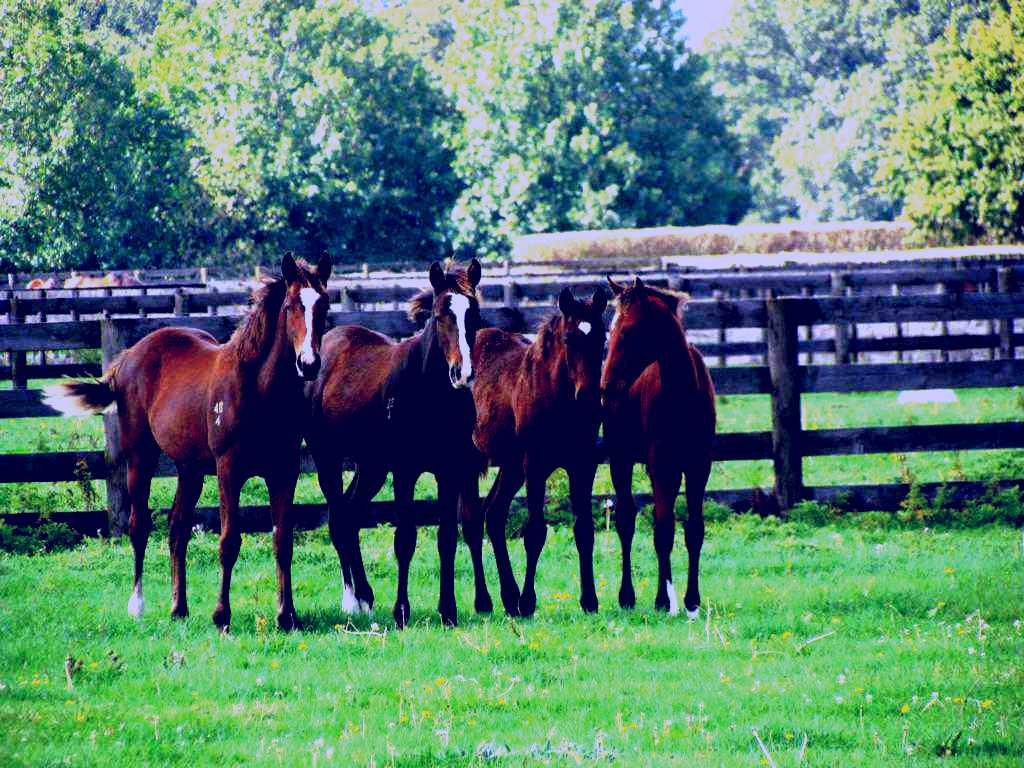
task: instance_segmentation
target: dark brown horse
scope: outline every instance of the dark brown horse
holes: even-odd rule
[[[436,261],[430,268],[430,288],[412,300],[410,315],[426,319],[424,330],[399,343],[359,325],[338,327],[323,336],[323,371],[310,390],[312,417],[306,437],[317,467],[319,482],[329,507],[330,534],[339,556],[344,586],[342,608],[347,612],[371,609],[374,597],[366,576],[359,549],[359,530],[369,503],[392,472],[396,515],[394,548],[398,564],[398,592],[393,615],[400,628],[409,621],[408,570],[418,537],[412,504],[416,481],[424,471],[436,475],[439,513],[438,548],[441,565],[439,612],[445,624],[456,624],[457,614],[454,587],[454,561],[457,538],[457,500],[467,483],[476,484],[480,464],[470,439],[475,418],[470,384],[474,375],[471,352],[480,322],[479,301],[476,290],[481,274],[480,264],[474,259],[467,269],[453,265],[446,271]],[[349,487],[342,493],[342,464],[349,459],[358,467]],[[472,519],[465,535],[482,537],[482,523]]]
[[[278,576],[278,625],[287,630],[297,625],[291,587],[293,524],[290,511],[299,469],[299,454],[305,410],[302,381],[316,378],[320,365],[319,349],[329,307],[325,286],[331,270],[330,258],[322,257],[315,270],[288,254],[282,259],[282,276],[268,281],[254,293],[252,309],[227,343],[221,345],[209,333],[185,328],[164,328],[151,333],[117,358],[98,382],[68,382],[50,389],[48,404],[67,414],[97,413],[116,403],[121,435],[120,451],[127,456],[131,514],[128,528],[135,555],[135,583],[127,610],[138,617],[143,611],[142,571],[152,521],[148,504],[151,481],[161,450],[175,462],[180,478],[170,518],[170,546],[172,581],[172,616],[187,616],[185,564],[193,510],[201,492],[204,474],[217,473],[220,498],[222,588],[212,620],[225,631],[230,623],[229,587],[241,542],[238,520],[239,492],[248,477],[263,476],[269,492]]]
[[[547,536],[544,509],[546,481],[555,469],[564,468],[568,473],[575,538],[580,560],[581,606],[588,613],[598,609],[593,574],[593,550],[594,536],[591,496],[598,457],[596,443],[601,419],[599,389],[605,334],[603,315],[608,300],[603,290],[596,291],[590,301],[578,301],[567,287],[559,294],[559,312],[541,328],[532,344],[521,336],[491,328],[479,332],[473,358],[478,375],[474,390],[477,418],[473,443],[499,471],[484,505],[489,537],[493,546],[500,579],[502,600],[508,615],[532,615],[536,606],[535,577],[537,562]],[[509,561],[505,531],[509,505],[525,480],[529,515],[523,536],[528,562],[521,596]]]
[[[671,560],[675,527],[674,507],[683,474],[686,479],[687,518],[684,531],[690,566],[684,603],[690,618],[696,617],[700,603],[698,579],[700,553],[704,537],[703,500],[711,466],[716,417],[714,386],[700,353],[687,341],[682,318],[685,295],[645,286],[638,277],[628,289],[608,278],[617,303],[602,380],[602,393],[605,410],[605,439],[616,498],[616,526],[622,546],[622,582],[618,599],[622,608],[635,606],[630,557],[636,514],[631,485],[634,461],[645,463],[652,486],[654,501],[654,539],[659,571],[655,609],[678,613],[678,602],[672,581]]]

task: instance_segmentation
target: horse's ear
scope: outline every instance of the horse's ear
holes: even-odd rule
[[[292,283],[297,280],[299,272],[298,267],[291,251],[287,251],[282,258],[281,265],[281,273],[287,283]]]
[[[429,279],[433,290],[436,295],[441,293],[447,289],[447,282],[444,270],[440,263],[436,261],[431,264],[429,271]]]
[[[604,290],[599,287],[594,291],[592,299],[592,307],[597,315],[603,315],[607,306],[607,295]]]
[[[632,288],[636,289],[640,289],[644,288],[644,283],[638,275],[634,275],[634,280]]]
[[[471,261],[468,268],[467,275],[471,286],[474,288],[479,284],[482,274],[482,268],[480,262],[474,257]]]
[[[326,288],[332,269],[332,260],[329,254],[325,251],[321,256],[317,263],[316,272],[322,286]]]
[[[562,314],[568,316],[572,313],[576,303],[576,300],[570,288],[566,285],[561,291],[558,298],[558,305]]]
[[[606,278],[610,288],[614,296],[619,296],[625,291],[625,287],[615,281],[611,276],[612,275],[607,275]]]

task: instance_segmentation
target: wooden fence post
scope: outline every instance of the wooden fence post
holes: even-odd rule
[[[809,365],[813,364],[814,356],[813,343],[814,341],[813,326],[801,326],[802,338],[808,342],[808,348],[805,356],[806,364]],[[813,297],[813,286],[803,286],[801,289],[801,296],[808,298]]]
[[[106,487],[109,535],[113,537],[119,537],[127,532],[130,513],[130,501],[127,484],[127,458],[122,451],[120,426],[116,412],[103,414],[105,441],[105,458],[107,469]],[[125,323],[116,321],[106,315],[100,321],[101,337],[102,367],[105,372],[120,352],[129,347]]]
[[[775,494],[781,509],[790,509],[801,499],[803,491],[801,443],[801,393],[800,382],[798,328],[794,314],[794,300],[768,298],[766,302],[767,326],[765,330],[771,386],[773,464],[775,473]]]
[[[949,321],[944,320],[940,322],[940,335],[943,340],[943,344],[947,343],[950,335]],[[944,282],[940,282],[936,284],[935,291],[937,295],[944,295],[948,293],[948,285]],[[950,352],[948,346],[941,348],[939,358],[941,362],[950,362]]]
[[[174,298],[174,316],[187,316],[189,313],[189,296],[183,289],[179,288],[175,293]]]
[[[849,340],[849,326],[842,322],[836,322],[834,333],[835,364],[846,364],[850,363]],[[833,272],[831,276],[831,296],[845,297],[848,283],[848,277],[847,273]]]
[[[212,286],[209,288],[210,298],[208,299],[207,312],[209,316],[218,316],[218,307],[215,301],[216,295],[219,291],[216,286]],[[205,266],[203,269],[205,271]]]
[[[347,312],[352,312],[356,311],[357,307],[352,295],[350,287],[343,287],[341,290],[340,300],[341,310]]]
[[[27,375],[27,353],[23,351],[10,351],[12,385],[14,389],[27,389],[28,384]],[[14,324],[23,324],[25,320],[24,312],[20,306],[18,298],[12,291],[10,301],[10,321]]]
[[[901,344],[903,336],[903,325],[899,322],[895,322],[896,356],[896,361],[901,363],[904,359],[903,350]],[[890,289],[890,295],[897,298],[900,294],[900,287],[898,283],[892,283]]]
[[[514,280],[509,280],[503,284],[503,300],[504,306],[510,309],[515,309],[518,304],[518,294],[516,284]]]
[[[717,357],[717,364],[721,367],[727,365],[727,358],[725,354],[725,346],[727,337],[725,324],[720,324],[716,330],[716,340],[720,351]],[[724,294],[722,290],[714,290],[713,297],[716,302],[720,302],[724,300]],[[718,316],[721,317],[721,312]]]
[[[1014,337],[1014,318],[1006,318],[998,321],[1000,345],[1000,359],[1008,360],[1015,358]],[[1000,267],[997,273],[997,288],[1000,293],[1009,293],[1013,291],[1013,274],[1010,267]]]

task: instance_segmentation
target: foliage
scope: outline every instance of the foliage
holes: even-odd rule
[[[446,102],[432,86],[423,67],[412,57],[395,49],[392,31],[349,1],[313,4],[304,0],[214,0],[193,8],[191,2],[169,2],[148,48],[133,57],[143,90],[158,96],[190,132],[198,157],[192,173],[217,206],[216,239],[237,260],[260,260],[287,248],[310,257],[329,250],[338,259],[384,253],[401,258],[431,258],[447,253],[446,215],[459,189],[451,170],[451,154],[434,135],[438,120],[448,112]]]
[[[0,268],[47,269],[174,266],[194,260],[206,245],[200,232],[207,213],[206,198],[191,180],[186,134],[154,99],[139,94],[125,65],[86,39],[76,19],[55,0],[12,0],[0,6],[0,254]]]
[[[1024,1],[1012,0],[1008,11],[999,10],[986,22],[978,20],[963,32],[952,24],[944,37],[932,46],[930,75],[913,90],[911,106],[891,122],[894,129],[886,165],[880,170],[893,194],[905,199],[904,211],[924,236],[955,242],[1024,239],[1024,130]]]
[[[827,0],[743,0],[737,3],[729,25],[709,41],[715,89],[726,97],[727,119],[741,137],[754,188],[754,216],[768,222],[790,217],[825,220],[859,218],[890,219],[900,210],[900,191],[876,184],[879,154],[891,129],[885,120],[903,109],[903,87],[912,88],[928,68],[926,46],[942,33],[951,20],[960,26],[976,16],[984,16],[994,2],[969,0],[866,0],[838,3]]]
[[[0,520],[0,552],[21,555],[33,555],[70,549],[81,543],[83,537],[64,523],[42,520],[38,524],[27,526],[9,525]]]
[[[679,33],[682,17],[670,4],[645,0],[625,4],[608,0],[532,0],[515,4],[500,0],[470,0],[454,9],[454,36],[439,68],[446,93],[453,99],[463,121],[452,125],[448,141],[456,152],[455,169],[466,185],[452,215],[457,245],[490,254],[506,252],[512,234],[577,229],[737,221],[747,208],[746,182],[738,170],[737,146],[719,115],[719,104],[701,80],[705,67],[702,59],[688,50]]]

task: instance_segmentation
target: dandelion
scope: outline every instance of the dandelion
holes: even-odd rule
[[[309,648],[305,641],[301,641],[298,645],[298,649],[301,653],[305,651]]]
[[[531,641],[528,645],[529,650],[537,650],[541,647],[539,643],[535,641]]]
[[[445,686],[447,682],[446,678],[442,677],[438,677],[435,682],[435,684],[439,689]]]
[[[794,633],[791,631],[787,630],[782,633],[781,638],[783,640],[785,640],[794,637]]]
[[[784,735],[785,739],[788,741],[792,741],[794,738],[794,734],[791,732],[787,731]]]
[[[980,705],[983,710],[991,708],[994,703],[992,699],[986,699],[982,701],[981,700]]]
[[[948,566],[944,568],[944,573],[948,575],[953,575],[951,574],[955,573],[955,569],[952,566]]]
[[[277,660],[272,660],[270,663],[270,667],[272,670],[276,670],[280,668],[280,662]]]
[[[900,711],[903,715],[909,713],[910,709],[910,705],[905,703],[901,706]]]

